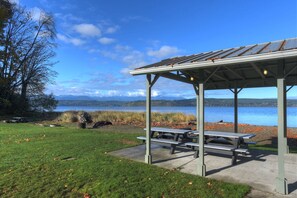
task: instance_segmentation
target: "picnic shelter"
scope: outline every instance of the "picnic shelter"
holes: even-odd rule
[[[196,95],[197,105],[197,129],[199,132],[199,155],[197,171],[199,176],[205,176],[206,172],[206,165],[204,159],[204,134],[205,114],[204,110],[205,90],[212,90],[227,89],[233,92],[234,96],[234,133],[238,132],[238,95],[242,89],[248,88],[265,87],[277,87],[278,131],[278,175],[276,179],[276,190],[282,194],[288,194],[288,185],[285,176],[285,167],[284,165],[285,155],[289,150],[287,144],[287,121],[286,104],[287,100],[286,96],[288,91],[297,84],[297,37],[283,40],[232,48],[200,53],[186,56],[175,57],[163,60],[149,65],[134,69],[130,74],[135,75],[146,75],[146,148],[145,163],[152,164],[150,130],[151,132],[151,90],[156,81],[161,77],[186,83],[193,85],[193,90]]]

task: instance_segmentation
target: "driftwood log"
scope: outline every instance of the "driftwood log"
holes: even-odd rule
[[[93,128],[97,128],[108,125],[112,125],[113,124],[109,121],[100,121],[96,122],[93,126]]]

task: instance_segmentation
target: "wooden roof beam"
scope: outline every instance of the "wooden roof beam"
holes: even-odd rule
[[[160,73],[160,76],[171,79],[179,81],[190,84],[195,84],[194,81],[192,81],[187,78],[183,77],[170,73]]]
[[[205,83],[213,76],[218,76],[216,73],[220,68],[221,67],[217,67],[215,70],[210,73],[211,72],[207,70],[205,70],[205,71],[210,74],[204,82]],[[219,76],[218,78],[220,77],[221,80],[222,78],[225,79],[224,78]],[[227,79],[224,80],[228,81]]]
[[[253,62],[251,63],[250,63],[255,70],[261,77],[263,79],[265,79],[265,77],[260,68]]]
[[[225,68],[229,71],[234,75],[243,80],[245,80],[245,78],[237,72],[230,68],[225,66],[224,68]]]

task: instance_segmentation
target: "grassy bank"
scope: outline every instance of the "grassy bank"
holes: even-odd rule
[[[94,122],[101,121],[109,121],[115,123],[128,124],[145,123],[145,113],[143,112],[128,112],[108,111],[98,111],[94,112],[89,112],[89,113],[92,117]],[[167,123],[187,123],[192,120],[196,119],[194,115],[188,115],[181,113],[161,113],[153,112],[152,115],[152,121],[154,122]],[[68,112],[64,112],[56,119],[62,122],[76,122],[78,121],[77,117],[80,112],[74,111],[66,111]]]
[[[212,180],[165,169],[115,157],[108,155],[109,151],[132,146],[138,144],[135,137],[142,133],[142,129],[129,126],[121,126],[91,130],[92,129],[84,130],[68,127],[51,128],[38,126],[31,124],[0,124],[0,197],[83,197],[84,193],[96,197],[207,197],[242,197],[249,191],[249,187],[245,185],[233,184]]]

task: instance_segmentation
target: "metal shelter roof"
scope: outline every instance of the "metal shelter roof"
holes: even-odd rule
[[[285,76],[287,85],[297,85],[297,38],[292,38],[284,40],[251,45],[226,49],[200,53],[187,56],[183,56],[166,59],[159,62],[138,68],[130,72],[132,75],[155,74],[167,78],[191,84],[196,84],[199,82],[205,82],[206,86],[206,89],[225,89],[239,87],[243,88],[254,87],[265,87],[276,86],[276,77]]]

